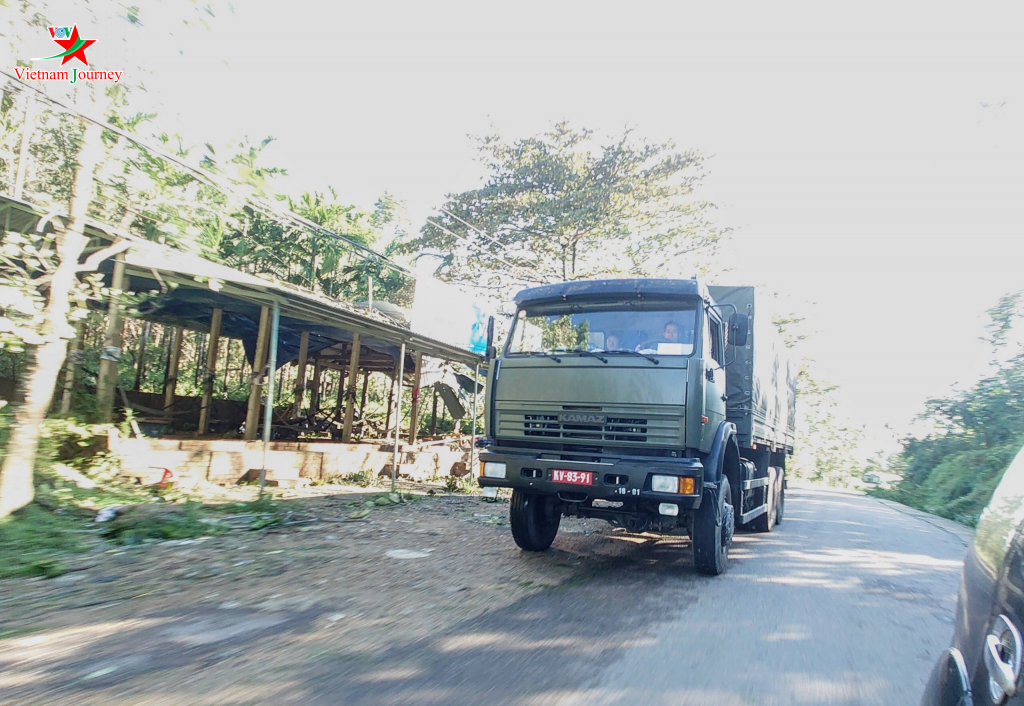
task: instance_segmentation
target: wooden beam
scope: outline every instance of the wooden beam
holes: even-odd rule
[[[297,416],[301,414],[305,397],[306,385],[306,372],[308,352],[309,335],[309,331],[303,331],[300,340],[300,346],[297,364],[296,378],[294,388],[294,396],[295,400],[293,410],[293,416]]]
[[[111,292],[105,331],[99,366],[97,385],[97,403],[100,421],[108,424],[113,418],[113,407],[118,379],[118,365],[122,352],[123,322],[123,309],[121,301],[122,292],[126,289],[128,280],[125,274],[125,262],[123,254],[119,254],[114,261],[110,288]]]
[[[423,356],[422,352],[417,352],[414,362],[415,367],[412,391],[412,402],[410,412],[409,444],[415,444],[418,433],[418,416],[420,392],[420,385],[422,369],[422,360]]]
[[[243,440],[255,440],[257,436],[261,396],[261,386],[260,381],[265,372],[266,358],[269,339],[270,317],[270,307],[262,306],[261,310],[253,366],[253,373],[251,378]]]
[[[223,314],[223,309],[216,308],[212,311],[209,344],[207,350],[199,422],[197,435],[207,434],[211,413],[217,357],[219,350],[219,340]]]
[[[353,423],[356,398],[356,387],[358,380],[359,363],[361,343],[359,333],[354,333],[352,348],[349,364],[349,372],[345,395],[345,408],[342,435],[342,441],[350,444]]]
[[[179,325],[172,328],[172,338],[163,391],[164,396],[163,407],[165,411],[173,407],[175,400],[176,386],[184,331]]]

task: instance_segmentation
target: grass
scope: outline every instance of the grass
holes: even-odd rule
[[[83,527],[83,519],[69,512],[61,513],[51,512],[37,505],[30,505],[14,515],[0,521],[0,578],[32,576],[55,577],[68,571],[66,561],[70,555],[85,549],[79,532]]]

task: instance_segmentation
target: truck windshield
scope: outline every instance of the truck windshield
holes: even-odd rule
[[[522,308],[517,312],[507,350],[508,354],[553,353],[580,351],[594,351],[610,353],[631,351],[662,356],[690,356],[694,350],[698,300],[668,302],[633,301],[606,303],[579,303],[561,302],[557,304]]]

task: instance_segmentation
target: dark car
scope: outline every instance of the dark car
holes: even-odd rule
[[[959,596],[952,646],[943,652],[933,670],[922,700],[922,706],[953,706],[1024,705],[1024,681],[1021,677],[1024,623],[1024,450],[1021,450],[1005,473],[988,506],[982,514],[972,543],[966,555]]]

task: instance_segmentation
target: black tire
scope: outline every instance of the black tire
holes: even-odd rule
[[[709,575],[720,575],[726,571],[728,564],[728,548],[731,543],[734,529],[734,510],[731,500],[731,491],[727,477],[723,477],[719,492],[706,491],[704,499],[694,518],[692,543],[694,564],[701,573]]]
[[[554,514],[553,518],[548,516],[545,498],[539,495],[527,493],[514,488],[510,505],[510,522],[512,534],[515,542],[522,550],[538,552],[549,548],[558,532],[561,514]]]
[[[777,525],[782,523],[784,515],[785,497],[785,486],[780,487],[778,496],[775,523]]]

